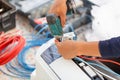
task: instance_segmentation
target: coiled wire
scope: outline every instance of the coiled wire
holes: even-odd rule
[[[28,64],[26,60],[26,56],[28,55],[28,51],[31,49],[32,49],[35,51],[31,54],[35,55],[36,53],[36,49],[33,48],[39,46],[40,46],[52,38],[53,37],[49,37],[48,39],[48,35],[50,34],[48,30],[47,32],[46,29],[49,27],[46,25],[36,34],[33,33],[32,35],[29,35],[25,36],[30,38],[26,38],[26,44],[22,50],[17,57],[7,64],[5,66],[7,71],[5,71],[1,68],[0,67],[0,71],[7,75],[12,77],[23,78],[28,78],[28,79],[30,78],[30,74],[32,73],[35,68],[35,64]],[[36,29],[38,26],[37,24]],[[45,33],[43,32],[46,31]],[[48,34],[45,34],[46,33]]]

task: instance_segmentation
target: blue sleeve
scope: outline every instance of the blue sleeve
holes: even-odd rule
[[[102,57],[106,58],[117,57],[115,58],[120,57],[120,37],[116,37],[108,40],[102,41],[99,42],[99,49]]]

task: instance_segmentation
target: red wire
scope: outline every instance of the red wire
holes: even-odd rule
[[[12,34],[12,37],[10,33],[10,35],[8,34],[2,34],[1,32],[0,37],[0,65],[3,65],[7,63],[13,59],[17,54],[18,56],[18,54],[23,48],[25,44],[25,40],[22,36],[18,35],[14,35],[14,37]]]
[[[115,64],[119,66],[120,66],[120,63],[112,60],[104,59],[91,58],[86,57],[82,56],[78,56],[81,58],[88,60],[97,60],[103,62],[107,62]]]

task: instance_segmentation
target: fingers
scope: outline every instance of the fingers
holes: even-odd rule
[[[51,6],[50,10],[48,11],[48,13],[53,13],[60,17],[61,24],[63,28],[66,22],[66,12],[67,12],[67,6],[66,6],[66,2],[63,3],[61,1],[60,2],[58,2],[59,0],[58,0]],[[58,4],[59,3],[59,4]]]
[[[62,57],[66,59],[70,59],[71,58],[67,53],[66,55],[65,45],[64,47],[64,42],[60,42],[56,40],[55,39],[55,43],[58,49],[58,51],[61,55]]]
[[[63,28],[66,22],[66,15],[62,15],[61,17],[60,15],[60,18],[61,22]]]
[[[60,49],[61,44],[62,43],[57,40],[55,40],[55,43],[58,49]]]
[[[78,51],[77,52],[77,48],[75,42],[71,40],[66,40],[62,42],[60,42],[56,40],[55,39],[55,43],[58,49],[58,51],[62,56],[63,57],[66,59],[70,59],[75,57]]]
[[[62,8],[60,8],[61,12],[60,13],[60,18],[62,26],[63,28],[66,23],[66,19],[67,7],[65,3],[64,5],[63,3]]]
[[[60,14],[60,18],[62,26],[63,28],[66,23],[66,17],[67,7],[65,6],[63,7],[64,11],[63,9],[62,12]]]

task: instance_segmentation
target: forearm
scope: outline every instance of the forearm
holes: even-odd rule
[[[95,56],[100,57],[101,55],[99,49],[99,42],[83,42],[81,45],[81,43],[77,45],[80,46],[82,45],[82,47],[79,47],[79,50],[78,55],[82,55],[91,56]]]
[[[96,42],[82,42],[82,45],[79,41],[77,44],[78,50],[78,55],[83,55],[92,56],[96,56],[100,57],[101,56],[105,58],[109,58],[112,57],[110,58],[117,57],[115,58],[120,57],[120,37],[115,37],[117,38],[114,38],[107,40]]]

